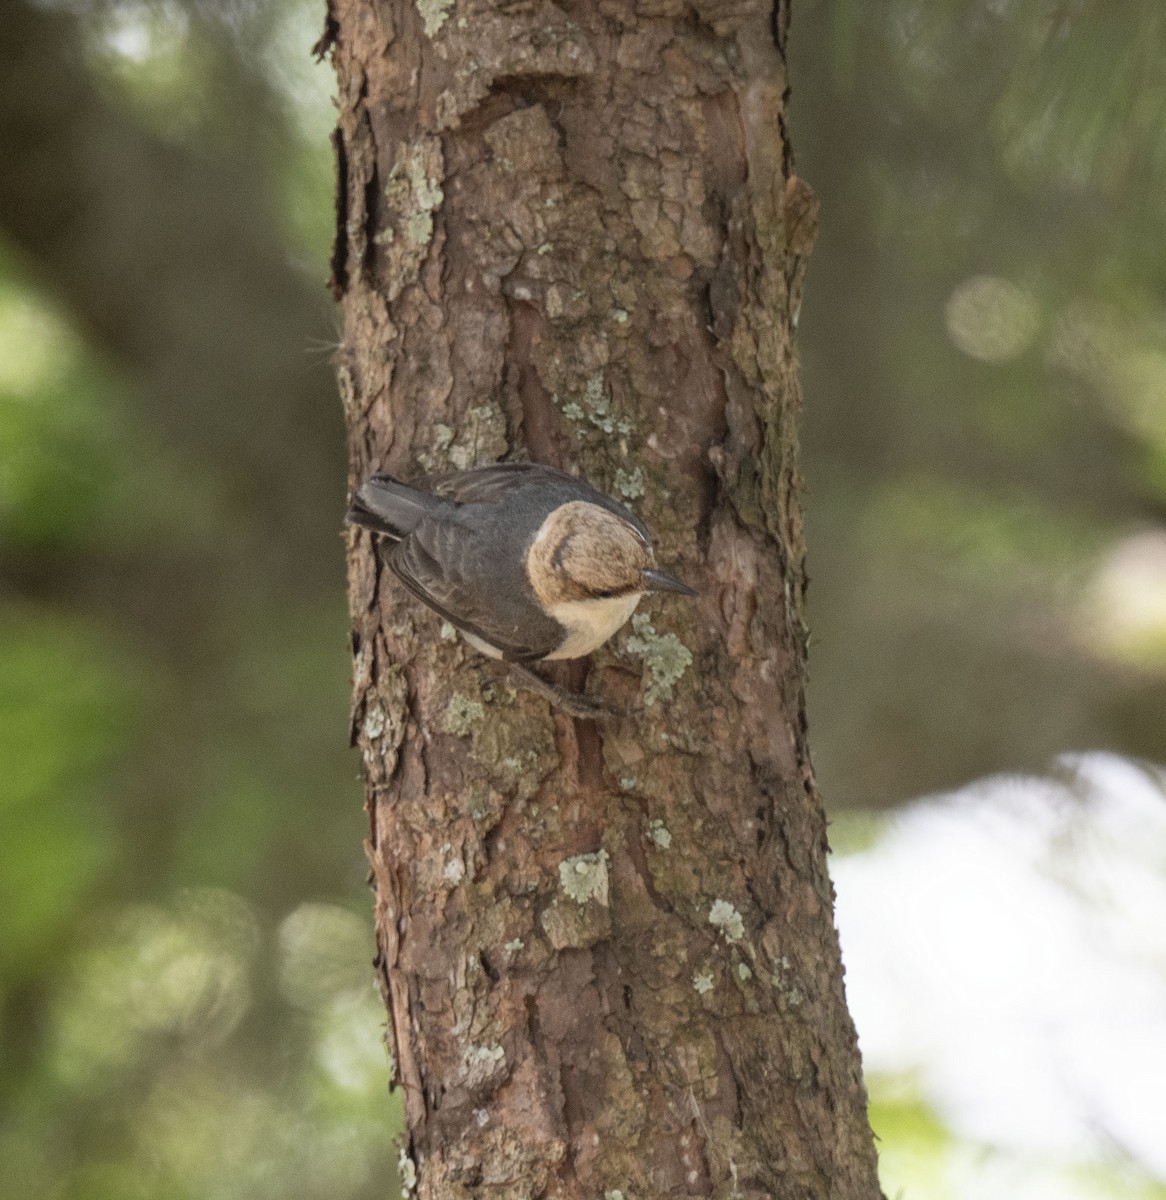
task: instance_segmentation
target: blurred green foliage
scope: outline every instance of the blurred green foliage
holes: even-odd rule
[[[383,1006],[373,986],[358,769],[346,748],[346,622],[338,515],[343,501],[342,446],[311,437],[290,411],[276,370],[261,391],[240,396],[197,381],[247,376],[248,361],[281,362],[312,404],[331,414],[336,402],[325,350],[278,342],[289,309],[324,342],[333,329],[322,285],[332,211],[326,68],[313,68],[307,50],[317,31],[315,6],[144,3],[20,9],[10,32],[18,52],[61,80],[62,111],[48,114],[46,130],[91,121],[107,140],[108,163],[63,140],[51,148],[75,181],[94,173],[76,216],[135,276],[134,257],[193,239],[202,262],[145,293],[96,264],[52,257],[69,224],[41,229],[7,192],[0,221],[0,732],[0,1194],[77,1198],[375,1196],[392,1184],[399,1113],[389,1094]],[[153,187],[151,157],[187,156],[191,170],[212,178],[214,162],[240,162],[239,146],[259,147],[240,186],[262,198],[278,253],[266,258],[227,214],[180,208],[147,224],[138,197]],[[319,517],[275,513],[240,445],[238,462],[222,456],[214,425],[254,422],[261,454],[303,470],[302,492],[335,496]],[[245,296],[228,309],[231,273],[252,269],[273,298],[266,324],[249,313]],[[8,96],[5,160],[19,155],[21,127]],[[44,207],[52,179],[28,174],[28,211]],[[221,410],[187,415],[172,407],[200,394]],[[180,365],[160,335],[203,347]],[[243,330],[239,343],[199,332],[228,326]]]
[[[811,575],[811,724],[820,779],[835,808],[889,804],[997,769],[1039,769],[1064,747],[1102,746],[1161,760],[1166,752],[1166,729],[1150,715],[1166,703],[1161,647],[1166,626],[1166,562],[1156,550],[1166,494],[1162,464],[1166,451],[1166,245],[1158,233],[1166,220],[1166,21],[1154,0],[1103,8],[1090,3],[883,0],[869,6],[809,0],[794,9],[791,118],[798,169],[822,195],[823,214],[800,323],[805,389],[804,454]]]
[[[4,765],[4,786],[0,796],[0,982],[6,990],[32,981],[52,963],[54,949],[95,880],[110,869],[117,854],[116,840],[99,782],[125,747],[141,706],[127,663],[108,651],[83,621],[13,604],[6,606],[0,619],[0,760]]]
[[[347,666],[341,542],[345,449],[328,359],[336,328],[322,287],[332,220],[330,71],[309,60],[323,5],[305,0],[12,0],[0,38],[0,161],[19,164],[0,185],[0,1195],[69,1198],[374,1197],[390,1186],[399,1113],[390,1098],[360,845],[365,829],[355,760],[346,749]],[[797,166],[823,196],[824,215],[801,322],[813,630],[812,728],[822,780],[834,808],[864,813],[861,841],[874,836],[869,809],[999,768],[1038,765],[1063,747],[1100,745],[1165,758],[1166,610],[1145,598],[1166,586],[1159,541],[1166,490],[1166,20],[1158,0],[1105,8],[1079,0],[803,0],[795,6],[791,62]],[[876,1084],[874,1118],[892,1174],[939,1197],[946,1134],[899,1083]]]

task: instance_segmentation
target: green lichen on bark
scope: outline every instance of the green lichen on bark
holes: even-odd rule
[[[610,905],[609,853],[601,850],[571,856],[558,864],[559,890],[541,914],[540,924],[550,944],[557,950],[587,948],[611,936],[613,926]]]
[[[645,702],[649,707],[659,700],[672,698],[675,686],[693,662],[692,654],[674,633],[658,634],[653,627],[650,617],[645,614],[637,614],[632,619],[633,634],[627,638],[626,647],[628,652],[642,658],[651,677],[644,691]]]
[[[606,906],[608,902],[608,863],[611,857],[602,849],[597,852],[576,855],[559,864],[559,880],[562,891],[581,906],[593,900]]]
[[[625,499],[632,500],[642,497],[645,492],[643,468],[637,466],[630,471],[621,467],[616,470],[613,483],[615,491]]]
[[[655,819],[649,825],[647,833],[648,838],[658,850],[668,850],[672,843],[672,835],[661,819]]]
[[[449,700],[443,717],[442,726],[445,732],[461,737],[468,736],[480,725],[484,715],[484,708],[482,703],[460,694],[454,694]]]
[[[461,470],[472,466],[497,461],[509,450],[505,417],[496,403],[486,402],[468,409],[460,423],[454,439],[448,448],[448,461],[453,468]]]
[[[733,943],[741,940],[744,935],[743,919],[739,911],[729,902],[718,898],[713,903],[709,912],[708,919],[709,923],[718,929],[729,943]]]
[[[444,159],[440,138],[424,136],[401,148],[400,156],[390,170],[383,192],[385,207],[385,226],[373,239],[385,260],[386,291],[389,300],[394,300],[409,286],[416,281],[433,237],[435,213],[443,202]]]
[[[450,12],[453,7],[454,0],[416,0],[418,10],[422,18],[426,35],[431,38],[439,32],[447,20]]]

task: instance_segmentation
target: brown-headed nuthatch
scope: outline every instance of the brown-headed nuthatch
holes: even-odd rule
[[[485,654],[512,663],[526,681],[574,715],[592,717],[610,710],[587,698],[563,691],[526,668],[535,662],[584,657],[608,639],[629,619],[645,591],[665,591],[695,596],[695,590],[657,567],[648,529],[627,508],[577,478],[538,464],[504,463],[447,474],[429,480],[425,491],[383,474],[374,475],[358,488],[345,521],[383,535],[393,543],[385,556],[395,575],[423,602],[461,631],[469,643]]]

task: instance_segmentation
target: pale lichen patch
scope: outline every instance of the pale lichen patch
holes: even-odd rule
[[[609,903],[608,884],[608,867],[609,855],[602,849],[596,852],[577,855],[563,861],[559,866],[560,886],[568,896],[582,906],[593,899],[605,906]]]
[[[417,1173],[415,1163],[404,1148],[401,1148],[398,1158],[398,1176],[400,1181],[402,1197],[406,1198],[410,1196],[416,1188],[417,1180]]]
[[[423,21],[426,35],[431,38],[437,34],[445,23],[453,6],[453,0],[417,0],[417,7]]]
[[[497,461],[509,448],[506,432],[506,422],[505,417],[498,405],[492,402],[487,402],[467,410],[460,424],[455,441],[449,446],[448,457],[450,464],[460,470],[479,464]]]
[[[436,139],[426,139],[417,144],[406,160],[407,173],[418,216],[429,217],[422,234],[410,238],[417,244],[427,244],[432,232],[432,221],[430,215],[443,202],[444,194],[438,176],[444,167],[440,144]]]
[[[472,733],[474,727],[484,717],[484,709],[481,703],[456,692],[449,700],[443,718],[442,727],[445,732],[458,736],[467,736]]]
[[[391,169],[384,190],[386,206],[386,225],[373,240],[384,249],[387,262],[387,282],[388,298],[394,301],[406,287],[415,282],[433,236],[433,213],[442,203],[444,194],[441,184],[444,172],[444,158],[440,140],[432,135],[419,139],[407,148]]]
[[[743,919],[739,911],[728,901],[721,899],[716,899],[711,906],[708,919],[711,924],[722,932],[728,942],[734,943],[740,940],[744,935],[744,928]]]
[[[604,381],[602,372],[596,372],[589,377],[585,385],[582,400],[590,422],[604,433],[612,434],[617,426],[611,408],[611,402],[604,389]]]
[[[693,976],[693,988],[697,993],[702,995],[712,990],[714,986],[714,982],[711,973],[705,972],[696,972]]]
[[[423,210],[410,215],[406,222],[405,231],[407,239],[415,245],[420,246],[427,245],[432,235],[433,223],[431,210]]]
[[[504,1067],[505,1053],[503,1047],[497,1044],[469,1046],[463,1056],[463,1081],[471,1088],[480,1086],[495,1076]]]
[[[612,927],[609,899],[608,853],[602,849],[595,852],[576,855],[561,862],[559,868],[560,891],[541,915],[540,923],[554,949],[581,948],[593,945],[610,935]]]
[[[639,613],[631,619],[634,632],[628,639],[626,645],[628,652],[643,658],[651,677],[645,691],[645,703],[650,706],[660,699],[671,699],[676,684],[693,661],[692,654],[674,633],[657,634],[648,615]]]
[[[630,473],[623,468],[617,469],[614,478],[614,486],[616,491],[626,499],[635,499],[643,496],[645,492],[644,481],[644,475],[641,467],[637,466]]]
[[[374,740],[380,737],[386,727],[386,717],[384,711],[378,706],[373,705],[369,707],[363,722],[363,731],[368,740]]]
[[[790,970],[790,963],[787,956],[783,955],[774,963],[769,980],[776,991],[786,993],[789,987],[787,976]]]
[[[558,761],[553,728],[550,724],[530,719],[530,711],[514,693],[503,687],[491,707],[489,719],[474,734],[474,757],[489,779],[491,788],[513,798],[520,803],[530,800],[537,791],[541,782]],[[488,698],[485,688],[482,694],[483,701]]]
[[[660,850],[666,850],[670,848],[672,843],[672,835],[661,819],[655,819],[649,824],[647,835],[650,841]]]

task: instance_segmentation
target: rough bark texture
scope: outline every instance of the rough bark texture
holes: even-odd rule
[[[338,231],[332,278],[346,315],[339,378],[349,426],[352,482],[378,468],[405,475],[521,456],[571,468],[637,507],[656,534],[662,560],[702,589],[700,602],[653,601],[590,665],[589,687],[644,714],[601,728],[557,715],[474,653],[397,587],[363,532],[349,534],[355,665],[353,728],[367,778],[380,971],[408,1127],[404,1181],[423,1197],[878,1197],[855,1035],[844,1003],[822,813],[806,743],[804,585],[795,424],[800,399],[791,335],[815,219],[813,195],[791,175],[783,126],[785,13],[757,0],[562,0],[332,0],[327,32],[340,82]]]

